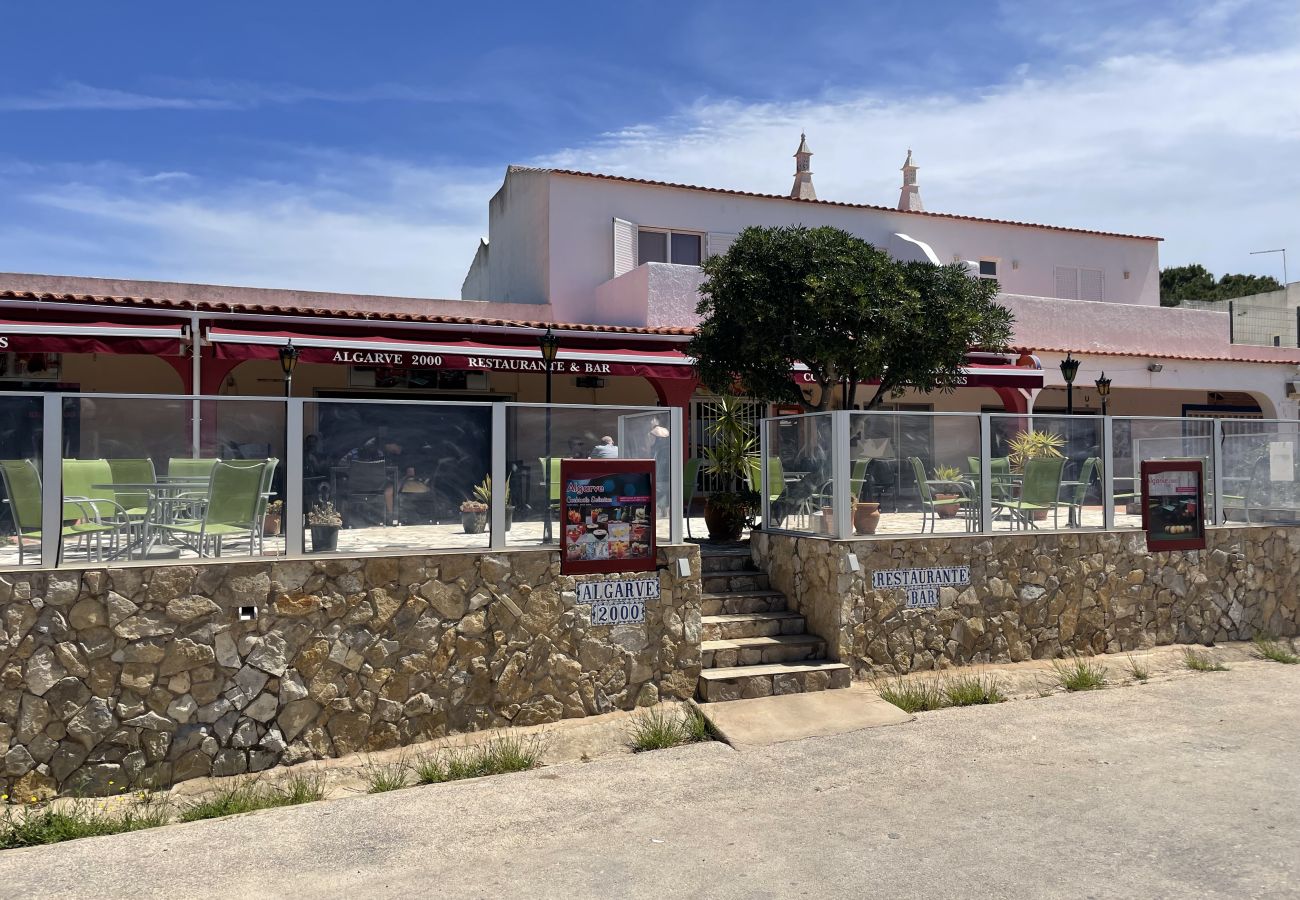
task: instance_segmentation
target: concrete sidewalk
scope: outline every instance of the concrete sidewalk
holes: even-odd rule
[[[301,897],[786,897],[1162,897],[1295,897],[1300,890],[1300,768],[1296,767],[1300,712],[1300,667],[1241,661],[1232,670],[1102,691],[921,714],[911,723],[733,751],[718,743],[560,766],[514,775],[421,788],[0,854],[0,884],[5,897]]]

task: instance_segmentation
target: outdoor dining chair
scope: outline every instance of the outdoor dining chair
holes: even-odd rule
[[[153,484],[156,480],[156,473],[152,459],[110,459],[108,461],[112,483],[117,484]],[[135,523],[141,520],[148,514],[149,500],[149,492],[140,490],[114,490],[115,500],[125,511],[126,517]]]
[[[1036,513],[1049,511],[1053,513],[1054,528],[1059,527],[1060,489],[1065,458],[1037,458],[1026,460],[1023,469],[1023,478],[1019,497],[995,500],[997,508],[1011,513],[1013,527],[1017,525],[1038,528],[1035,524]]]
[[[1062,482],[1065,503],[1069,510],[1069,525],[1078,526],[1082,524],[1082,511],[1086,496],[1091,486],[1093,479],[1100,468],[1100,459],[1096,457],[1089,457],[1083,462],[1077,482]]]
[[[561,457],[554,456],[549,458],[549,473],[547,502],[551,513],[559,514],[562,484],[561,471]],[[539,465],[545,473],[548,468],[548,457],[538,457]]]
[[[952,509],[955,513],[970,505],[972,499],[963,492],[963,496],[943,499],[936,499],[933,489],[936,486],[950,486],[962,489],[962,483],[943,480],[935,480],[927,479],[924,465],[918,457],[909,457],[920,497],[923,518],[922,523],[922,533],[925,532],[926,524],[929,522],[931,533],[935,532],[940,509]],[[966,527],[969,531],[969,521]]]
[[[42,537],[41,522],[42,502],[41,498],[42,488],[41,477],[33,461],[24,459],[0,461],[0,476],[3,480],[6,496],[5,503],[9,508],[14,521],[19,555],[19,565],[25,564],[25,541],[40,541]],[[87,540],[113,530],[112,526],[102,525],[91,522],[61,525],[60,539],[72,537]],[[97,551],[102,557],[102,547],[97,543]]]
[[[129,543],[131,519],[126,508],[117,501],[115,491],[109,486],[113,480],[112,471],[106,459],[63,459],[62,466],[63,521],[75,523],[70,527],[88,542],[90,537],[94,538],[98,553],[101,557],[103,537],[109,537],[110,550],[117,551],[119,537],[125,537]]]
[[[778,522],[785,517],[775,514],[775,504],[785,495],[787,486],[784,469],[779,457],[772,457],[768,459],[766,489],[762,488],[762,462],[756,454],[745,457],[745,480],[747,489],[761,496],[766,495],[769,510]],[[795,512],[806,517],[807,510],[802,504]]]
[[[693,458],[686,461],[683,473],[683,515],[685,519],[688,538],[692,537],[690,530],[691,506],[696,490],[696,484],[701,463],[700,458]]]
[[[199,520],[192,522],[158,523],[154,528],[192,542],[192,548],[201,556],[221,556],[225,539],[249,537],[249,555],[254,554],[259,545],[256,535],[261,528],[262,488],[268,461],[240,461],[232,463],[220,462],[213,466],[207,491],[207,499],[201,503],[202,508]]]

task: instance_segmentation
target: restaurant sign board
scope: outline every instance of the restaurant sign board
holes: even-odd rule
[[[560,517],[561,521],[561,571],[565,574],[631,572],[654,572],[656,565],[655,460],[563,459],[561,463]]]
[[[1204,466],[1202,460],[1143,460],[1141,466],[1142,521],[1149,550],[1192,550],[1205,549]]]
[[[970,566],[950,566],[888,570],[879,570],[872,573],[872,588],[879,590],[900,589],[904,591],[905,609],[938,608],[940,587],[965,586],[970,584]]]

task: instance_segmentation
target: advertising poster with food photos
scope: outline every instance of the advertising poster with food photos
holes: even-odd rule
[[[1141,465],[1141,479],[1144,499],[1143,512],[1143,526],[1147,536],[1148,550],[1191,550],[1206,549],[1205,532],[1204,475],[1202,462],[1198,460],[1142,460]]]
[[[634,460],[566,459],[561,461],[561,554],[561,571],[566,574],[653,571],[655,567],[656,543],[654,460]]]

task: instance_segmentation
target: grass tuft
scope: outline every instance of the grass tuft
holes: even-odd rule
[[[108,835],[148,829],[166,824],[171,816],[170,801],[164,797],[160,799],[150,794],[142,794],[139,800],[122,812],[110,813],[104,811],[102,801],[97,809],[95,802],[81,798],[57,807],[49,806],[36,810],[6,810],[0,818],[0,850],[57,843],[87,837]]]
[[[954,707],[1000,703],[1007,699],[995,676],[969,675],[959,675],[946,680],[941,684],[946,705]]]
[[[363,776],[367,784],[367,792],[373,794],[397,790],[405,787],[409,784],[410,774],[406,759],[403,755],[396,762],[384,764],[375,763],[367,759]]]
[[[195,801],[182,810],[179,819],[184,822],[215,818],[249,812],[261,809],[281,807],[316,801],[324,798],[324,779],[320,773],[294,775],[284,788],[263,784],[256,780],[246,780],[232,786],[224,788]]]
[[[1150,676],[1150,672],[1149,667],[1130,656],[1128,658],[1128,670],[1130,675],[1135,681],[1146,682]]]
[[[1266,636],[1257,636],[1254,641],[1254,652],[1257,658],[1289,665],[1300,664],[1300,657],[1287,646],[1276,640]]]
[[[1188,647],[1183,654],[1183,662],[1185,667],[1193,671],[1208,672],[1229,671],[1228,667],[1218,662],[1207,654],[1201,653]]]
[[[713,732],[705,716],[696,708],[692,706],[685,715],[684,726],[688,742],[694,743],[714,740]]]
[[[908,680],[901,677],[877,683],[876,688],[881,698],[906,712],[913,713],[938,709],[944,705],[945,697],[938,681],[930,678]]]
[[[707,721],[700,711],[691,706],[679,712],[669,710],[662,706],[655,706],[641,712],[633,719],[630,729],[630,739],[635,752],[665,749],[685,744],[712,740],[713,736]]]
[[[1076,656],[1067,662],[1059,660],[1053,662],[1053,667],[1056,672],[1058,683],[1066,690],[1071,692],[1100,689],[1104,687],[1107,667]]]
[[[416,756],[414,768],[417,782],[421,784],[432,784],[477,777],[530,770],[540,765],[541,745],[536,737],[498,736],[484,743],[464,748],[446,748]]]

